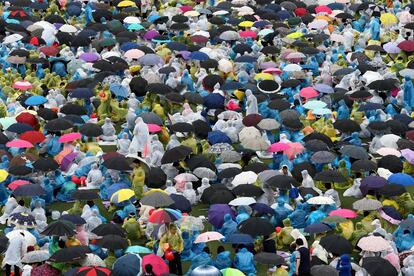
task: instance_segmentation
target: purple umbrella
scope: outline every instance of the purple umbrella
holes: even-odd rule
[[[224,222],[224,217],[226,214],[230,214],[234,220],[235,216],[235,213],[233,209],[231,209],[229,205],[225,204],[214,204],[209,208],[208,213],[208,220],[213,226],[217,228],[221,228]]]
[[[414,151],[413,151],[409,149],[404,149],[400,151],[402,152],[401,153],[404,158],[411,164],[414,164]]]
[[[387,185],[387,181],[385,178],[377,176],[367,176],[369,177],[365,177],[361,182],[360,189],[361,191],[364,195],[368,193],[369,190],[377,190]]]
[[[326,84],[319,83],[314,86],[314,89],[321,93],[329,94],[334,93],[334,89],[330,86]]]
[[[179,54],[186,60],[190,59],[191,52],[187,51],[180,51]]]
[[[63,158],[60,166],[61,170],[66,171],[68,170],[70,166],[73,161],[77,156],[77,153],[73,152],[67,155]]]
[[[160,56],[159,56],[155,54],[146,54],[138,59],[138,62],[143,65],[149,66],[153,66],[159,64],[161,65],[164,64],[164,63]]]
[[[397,54],[401,52],[401,50],[398,46],[398,43],[394,42],[389,42],[383,45],[383,49],[388,53],[393,54]]]
[[[146,32],[144,36],[144,39],[148,40],[152,40],[155,37],[159,35],[159,33],[158,32],[154,30],[149,30],[151,31]]]
[[[85,61],[86,62],[93,62],[98,60],[99,58],[99,57],[96,53],[90,52],[88,53],[83,53],[80,55],[80,59]]]

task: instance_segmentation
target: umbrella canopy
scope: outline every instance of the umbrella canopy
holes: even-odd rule
[[[349,254],[352,252],[353,248],[352,244],[347,240],[343,237],[339,235],[327,235],[320,240],[320,245],[323,247],[329,252],[338,256],[342,255],[343,254]]]
[[[141,270],[141,268],[143,265],[141,257],[137,254],[133,254],[129,253],[122,256],[116,260],[112,268],[112,274],[117,275],[134,276],[140,274]],[[156,268],[155,265],[154,268]]]
[[[72,222],[65,220],[58,220],[58,221],[50,223],[41,234],[47,236],[66,236],[70,237],[75,235],[76,234],[75,230],[75,226]]]
[[[244,221],[239,224],[238,229],[240,233],[248,234],[254,237],[262,235],[269,235],[274,232],[274,229],[271,223],[266,219],[256,217],[252,217]]]
[[[395,267],[387,260],[383,258],[379,257],[366,257],[364,258],[363,259],[362,266],[370,275],[387,276],[396,276],[399,274],[398,273]]]
[[[111,235],[105,235],[103,238],[98,240],[97,244],[102,247],[105,248],[112,250],[122,249],[126,249],[128,246],[128,241],[124,238],[118,235],[113,235],[109,234]]]

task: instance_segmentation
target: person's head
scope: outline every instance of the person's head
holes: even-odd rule
[[[332,187],[331,183],[324,183],[325,188],[328,190],[332,188]]]
[[[296,250],[297,244],[294,242],[292,242],[289,247],[289,251],[292,253]]]
[[[210,250],[208,246],[206,246],[205,248],[204,246],[203,252],[204,252],[208,254],[210,254]]]
[[[146,263],[145,268],[146,273],[153,273],[153,266],[151,264],[147,264]]]
[[[286,174],[284,175],[288,174],[288,167],[287,166],[283,166],[282,169],[283,174]]]
[[[93,207],[94,206],[94,202],[92,200],[88,200],[87,203],[88,206],[89,204],[89,207]]]
[[[22,199],[21,198],[18,202],[18,205],[23,206],[25,205],[25,201]]]
[[[295,240],[295,242],[298,248],[299,247],[304,245],[304,244],[303,240],[300,238],[299,238]]]
[[[224,247],[220,245],[217,249],[217,254],[221,254],[220,253],[225,251],[225,248]]]
[[[174,224],[170,224],[169,228],[169,232],[172,234],[176,234],[177,232],[177,226]]]

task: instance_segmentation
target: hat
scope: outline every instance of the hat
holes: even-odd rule
[[[60,212],[56,210],[54,211],[52,211],[52,216],[51,214],[52,220],[58,220],[60,217]]]

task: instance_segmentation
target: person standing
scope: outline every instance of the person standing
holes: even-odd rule
[[[20,272],[21,260],[27,249],[25,237],[24,239],[24,233],[21,232],[21,235],[18,235],[9,241],[9,245],[6,251],[3,262],[3,266],[5,267],[5,275],[7,276],[11,275],[11,268],[14,267],[14,275],[20,275]]]
[[[297,249],[296,249],[299,254],[297,255],[296,264],[296,272],[297,276],[309,276],[310,274],[310,254],[309,249],[304,246],[304,243],[302,239],[298,238],[295,242],[297,246]]]
[[[176,225],[172,224],[170,224],[170,225],[167,232],[161,237],[160,241],[160,245],[168,244],[170,249],[173,251],[174,258],[171,260],[169,260],[169,265],[170,273],[176,274],[178,275],[182,275],[181,252],[182,252],[184,247],[183,240],[180,233],[179,233]]]

